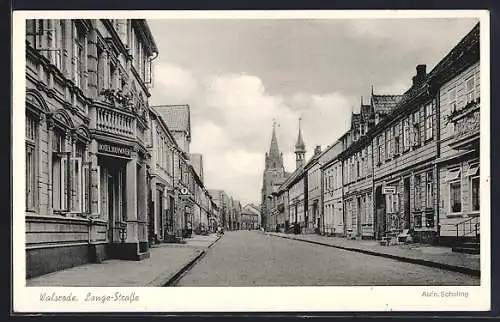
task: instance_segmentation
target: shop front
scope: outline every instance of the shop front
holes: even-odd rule
[[[99,212],[99,217],[107,222],[107,246],[103,253],[97,252],[96,256],[132,260],[139,260],[149,257],[148,246],[147,215],[147,166],[145,153],[132,144],[120,143],[98,139],[92,139],[93,160],[97,165],[96,181],[93,186],[97,187],[97,199],[92,201]]]

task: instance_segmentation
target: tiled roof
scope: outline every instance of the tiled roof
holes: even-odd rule
[[[374,110],[375,113],[387,114],[391,112],[401,100],[402,99],[402,95],[372,95],[372,103]]]
[[[185,131],[190,135],[191,128],[190,119],[190,114],[189,105],[161,105],[157,106],[152,107],[161,117],[167,125],[170,131]]]

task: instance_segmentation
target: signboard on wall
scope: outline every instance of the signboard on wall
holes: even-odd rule
[[[131,157],[132,150],[131,147],[112,143],[98,142],[98,153],[101,153],[113,155],[124,157]]]
[[[384,186],[383,189],[383,194],[395,194],[396,192],[396,187],[394,186]]]

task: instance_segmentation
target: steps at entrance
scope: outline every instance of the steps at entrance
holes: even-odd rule
[[[455,252],[471,254],[480,254],[480,243],[478,242],[464,242],[452,248],[452,251]]]

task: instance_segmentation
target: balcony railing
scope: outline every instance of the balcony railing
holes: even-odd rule
[[[454,131],[452,139],[450,142],[450,146],[455,149],[469,149],[473,143],[479,141],[480,125],[480,109],[479,98],[478,100],[470,103],[460,110],[457,111],[448,116],[448,120],[454,124]]]
[[[95,117],[95,119],[91,121],[91,126],[95,125],[94,129],[100,132],[128,138],[135,138],[136,132],[136,121],[134,115],[126,111],[101,105],[94,105],[91,109],[90,113],[91,117]]]

